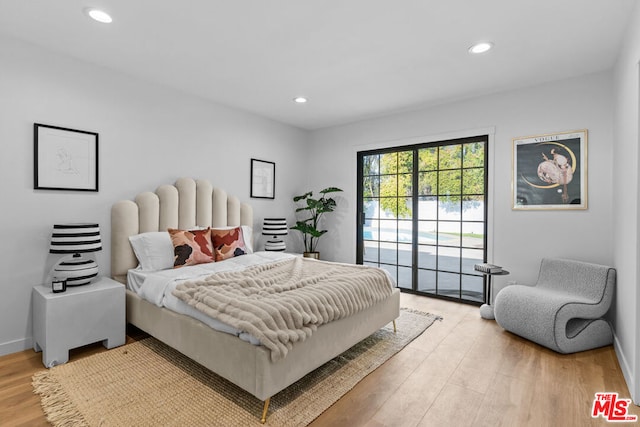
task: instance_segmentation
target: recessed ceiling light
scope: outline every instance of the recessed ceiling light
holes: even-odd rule
[[[103,23],[111,23],[112,21],[112,17],[107,13],[101,10],[93,8],[88,8],[84,10],[86,11],[85,12],[88,16],[96,21]]]
[[[493,43],[489,42],[480,42],[475,44],[468,49],[469,52],[473,54],[477,54],[484,53],[488,51],[493,48]]]
[[[296,103],[302,104],[307,102],[308,101],[307,98],[299,96],[300,97],[296,97],[292,100]]]

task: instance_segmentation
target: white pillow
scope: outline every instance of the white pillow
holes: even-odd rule
[[[243,225],[241,228],[243,233],[243,237],[245,242],[245,246],[247,250],[247,253],[250,254],[254,252],[253,249],[252,227]]]
[[[160,231],[156,232],[148,232],[130,236],[129,239],[142,270],[147,271],[155,271],[173,268],[174,260],[174,248],[170,237],[168,231]]]

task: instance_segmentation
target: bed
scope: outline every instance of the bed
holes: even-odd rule
[[[162,185],[153,192],[145,192],[136,196],[134,200],[122,200],[113,205],[111,211],[111,277],[128,286],[126,293],[126,314],[128,322],[175,349],[245,390],[263,402],[261,421],[265,423],[271,397],[307,374],[399,317],[399,292],[397,288],[392,289],[388,297],[352,315],[319,326],[308,339],[295,344],[284,357],[273,360],[271,351],[265,347],[227,332],[214,329],[196,318],[161,307],[145,299],[128,284],[139,265],[129,237],[171,229],[191,229],[236,227],[240,226],[253,227],[253,208],[206,181],[180,177],[174,184]],[[255,252],[252,257],[271,256]]]

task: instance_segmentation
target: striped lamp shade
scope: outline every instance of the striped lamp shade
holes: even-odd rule
[[[99,224],[54,224],[49,253],[56,254],[73,255],[64,258],[57,263],[53,269],[53,276],[58,279],[66,280],[68,286],[82,285],[90,283],[92,279],[98,275],[98,266],[95,260],[81,257],[81,254],[99,251],[102,249],[101,242]]]
[[[285,243],[279,236],[288,235],[288,230],[286,218],[264,218],[262,233],[264,235],[272,236],[272,238],[265,243],[265,251],[285,251],[286,247]]]

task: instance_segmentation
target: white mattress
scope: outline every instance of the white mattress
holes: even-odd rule
[[[186,280],[205,277],[217,272],[228,271],[241,271],[251,266],[263,264],[295,257],[295,255],[278,252],[255,252],[255,253],[236,257],[223,261],[165,270],[155,271],[144,271],[139,268],[129,270],[127,274],[127,288],[134,292],[144,299],[160,307],[164,307],[178,313],[192,317],[219,331],[235,335],[244,340],[256,345],[261,345],[258,339],[207,315],[174,296],[172,292],[178,284]]]

